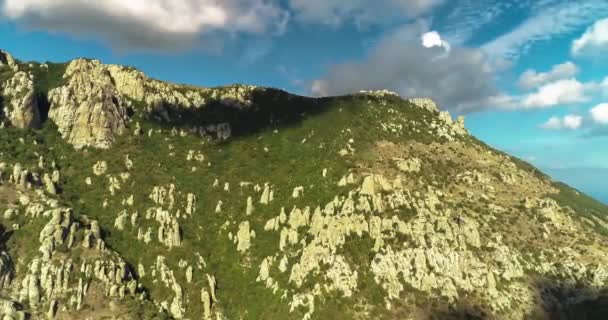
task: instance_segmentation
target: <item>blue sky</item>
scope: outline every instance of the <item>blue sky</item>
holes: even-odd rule
[[[208,0],[106,0],[101,2],[82,0],[0,0],[0,46],[22,60],[64,61],[77,57],[97,58],[105,62],[133,65],[153,77],[169,81],[207,86],[242,83],[276,87],[304,95],[332,95],[367,89],[390,89],[404,96],[430,96],[453,114],[466,114],[469,131],[489,144],[531,162],[556,178],[568,182],[608,204],[608,58],[608,0],[571,1],[563,0],[229,0],[222,1]]]

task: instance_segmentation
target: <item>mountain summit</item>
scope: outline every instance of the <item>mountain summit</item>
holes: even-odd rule
[[[136,69],[81,58],[64,64],[23,63],[0,51],[0,220],[1,224],[0,265],[1,314],[7,319],[246,319],[596,319],[606,315],[605,292],[608,285],[608,208],[566,185],[555,182],[529,164],[491,148],[467,133],[462,116],[455,121],[427,98],[404,99],[388,91],[364,91],[347,96],[320,98],[301,97],[276,89],[242,85],[205,88],[155,81]]]

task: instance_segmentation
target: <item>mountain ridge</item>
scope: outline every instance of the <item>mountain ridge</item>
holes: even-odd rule
[[[239,85],[216,88],[190,88],[150,79],[137,70],[80,58],[65,65],[21,65],[5,55],[0,70],[4,128],[0,129],[0,220],[5,229],[0,272],[5,315],[73,319],[95,318],[158,319],[303,319],[428,318],[547,319],[578,314],[590,305],[600,310],[608,281],[607,256],[603,249],[608,239],[608,208],[566,186],[556,183],[530,164],[493,149],[467,133],[462,117],[455,121],[428,99],[403,99],[387,91],[363,92],[341,97],[308,98],[273,89]]]

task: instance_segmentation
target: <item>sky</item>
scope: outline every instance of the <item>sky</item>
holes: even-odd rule
[[[243,83],[281,88],[294,93],[315,96],[338,95],[362,90],[389,89],[405,97],[429,96],[454,116],[465,115],[467,128],[476,136],[490,145],[528,161],[552,176],[608,203],[608,46],[608,1],[604,0],[214,0],[0,0],[0,47],[22,60],[63,62],[78,57],[96,58],[104,62],[134,66],[152,77],[173,82],[207,86]]]

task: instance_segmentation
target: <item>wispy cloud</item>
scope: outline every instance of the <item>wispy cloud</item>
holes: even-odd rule
[[[563,117],[564,118],[558,117],[552,117],[547,121],[540,126],[542,128],[548,130],[577,130],[582,126],[583,122],[583,117],[579,115],[574,114],[570,114]]]
[[[473,36],[476,31],[482,28],[510,10],[515,7],[527,7],[530,5],[529,1],[505,0],[461,0],[445,18],[441,23],[440,31],[445,34],[446,39],[452,43],[465,43]]]
[[[482,46],[483,50],[494,56],[505,57],[515,59],[526,52],[536,42],[550,40],[562,35],[570,33],[592,23],[596,20],[608,14],[608,1],[600,0],[592,1],[570,1],[555,5],[552,1],[548,1],[545,6],[537,6],[531,17],[526,20],[513,30],[501,36]]]

